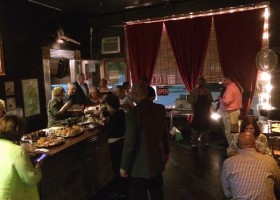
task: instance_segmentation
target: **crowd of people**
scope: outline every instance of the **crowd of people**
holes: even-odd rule
[[[108,80],[104,78],[100,80],[100,85],[90,88],[85,81],[85,74],[79,74],[75,83],[68,83],[67,93],[62,86],[55,87],[52,91],[53,98],[48,102],[48,127],[56,126],[64,119],[69,118],[69,109],[79,109],[83,111],[86,107],[104,104],[104,108],[100,111],[102,122],[106,131],[107,135],[112,165],[115,177],[110,183],[112,189],[108,193],[108,198],[120,198],[129,196],[131,200],[147,200],[149,195],[152,200],[164,200],[162,173],[168,160],[170,135],[167,124],[165,106],[154,103],[155,91],[148,83],[147,78],[141,78],[133,86],[127,81],[111,90],[108,86]],[[218,111],[221,115],[223,128],[228,145],[227,150],[227,158],[224,162],[222,167],[221,182],[225,196],[231,199],[275,199],[274,189],[280,187],[280,171],[277,162],[273,159],[266,136],[262,134],[256,118],[252,116],[242,117],[242,122],[239,128],[238,122],[242,105],[242,87],[230,76],[225,76],[223,90],[218,98],[219,104]],[[0,170],[6,172],[0,174],[0,199],[39,199],[37,184],[42,176],[41,168],[43,161],[32,161],[18,142],[24,132],[24,123],[23,118],[6,113],[5,102],[0,100]],[[193,150],[197,149],[199,142],[203,148],[209,147],[208,140],[210,128],[210,115],[213,109],[213,98],[210,91],[206,87],[206,78],[200,77],[196,88],[191,91],[188,100],[193,111],[193,118],[191,123],[192,133],[191,143]]]
[[[130,199],[147,199],[147,189],[152,199],[163,199],[163,181],[161,172],[163,171],[169,153],[168,142],[168,129],[166,125],[165,112],[165,107],[154,103],[155,95],[155,91],[148,83],[147,77],[143,77],[131,87],[130,82],[125,82],[121,85],[116,86],[112,92],[108,87],[108,83],[105,79],[101,79],[99,88],[95,87],[89,91],[89,102],[95,102],[99,103],[104,101],[108,112],[105,118],[104,124],[108,133],[109,143],[113,166],[116,177],[113,182],[117,188],[121,185],[129,186],[130,190]],[[243,90],[239,83],[231,76],[225,76],[223,82],[224,86],[218,99],[218,103],[217,112],[221,115],[222,125],[224,131],[227,144],[227,158],[223,165],[223,172],[221,176],[221,182],[226,196],[235,199],[241,198],[246,199],[251,199],[249,190],[259,189],[260,196],[265,197],[262,199],[270,199],[273,194],[266,192],[262,192],[265,190],[272,191],[271,185],[278,184],[279,176],[279,169],[275,161],[273,160],[266,136],[260,132],[260,129],[256,118],[252,117],[243,117],[241,125],[237,123],[241,119],[242,97]],[[192,134],[191,144],[194,151],[201,143],[201,147],[205,148],[209,146],[208,141],[211,124],[210,116],[213,109],[213,98],[210,91],[206,87],[206,81],[204,77],[199,77],[197,86],[190,93],[188,97],[188,101],[191,105],[193,115],[191,124]],[[260,174],[264,176],[266,170],[270,171],[272,175],[270,178],[257,179],[250,187],[244,187],[244,184],[250,179],[237,168],[241,166],[248,173]],[[246,164],[246,159],[250,160],[254,163],[259,166],[258,170],[252,170],[252,164]],[[234,177],[247,177],[237,182]],[[122,179],[129,176],[129,184]],[[263,164],[262,159],[272,164],[268,165]],[[161,141],[161,145],[156,145]],[[258,196],[257,192],[253,195]],[[83,90],[86,94],[87,90]],[[87,106],[86,102],[83,106]]]
[[[242,100],[243,89],[233,76],[225,75],[223,82],[223,86],[217,100],[218,102],[216,110],[220,115],[222,120],[222,128],[226,139],[227,153],[227,157],[223,164],[221,178],[221,182],[225,196],[230,199],[276,199],[275,194],[275,190],[280,189],[280,170],[276,161],[273,157],[268,142],[267,137],[261,133],[257,118],[253,116],[241,116]],[[197,86],[190,93],[188,100],[192,107],[193,115],[191,124],[192,130],[192,149],[196,149],[200,141],[202,148],[209,147],[207,142],[210,128],[210,114],[212,110],[215,110],[212,105],[213,99],[210,91],[205,87],[206,81],[203,77],[199,77]],[[243,123],[238,124],[239,120]]]
[[[109,84],[107,79],[103,78],[100,81],[99,86],[89,87],[85,82],[85,75],[81,73],[77,77],[77,82],[68,84],[68,90],[66,96],[63,87],[55,87],[52,92],[53,96],[48,105],[48,127],[55,126],[63,120],[69,117],[68,109],[82,109],[83,111],[86,107],[104,105],[100,111],[100,122],[106,130],[113,169],[115,177],[110,183],[110,191],[108,191],[108,197],[113,198],[121,198],[129,195],[131,199],[146,199],[149,191],[152,199],[163,200],[163,183],[162,172],[168,159],[169,149],[169,133],[167,125],[165,109],[163,105],[153,103],[156,95],[155,91],[148,83],[147,78],[143,77],[131,87],[130,83],[126,80],[122,85],[118,85],[113,89],[109,89]]]

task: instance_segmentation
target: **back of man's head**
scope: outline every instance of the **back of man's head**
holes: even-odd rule
[[[140,81],[134,84],[133,85],[131,90],[131,94],[133,95],[135,94],[136,99],[133,100],[136,100],[136,103],[142,100],[143,99],[147,98],[147,85],[143,82]]]
[[[147,84],[148,86],[148,78],[146,76],[142,76],[141,78],[140,76],[139,82],[143,82]]]
[[[239,149],[254,148],[255,148],[255,139],[253,135],[251,133],[247,132],[243,132],[239,133],[237,145]]]

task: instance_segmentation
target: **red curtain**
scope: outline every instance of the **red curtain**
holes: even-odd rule
[[[197,17],[199,18],[188,19],[169,21],[164,22],[171,44],[179,69],[187,91],[191,91],[196,85],[198,81],[198,78],[202,73],[203,68],[205,60],[207,49],[210,34],[211,24],[211,17]]]
[[[163,22],[157,22],[155,23],[151,23],[139,24],[129,25],[125,26],[128,57],[128,62],[130,66],[132,82],[134,83],[138,81],[139,78],[146,76],[150,82],[152,77],[159,48],[160,44]]]
[[[256,84],[257,74],[257,70],[255,62],[256,55],[261,48],[262,43],[262,39],[264,20],[263,14],[265,9],[258,9],[254,10],[228,14],[218,15],[214,16],[214,22],[216,33],[217,43],[220,60],[222,71],[224,75],[233,75],[243,88],[246,95],[243,95],[243,107],[242,116],[245,116],[248,112],[251,105],[254,94]]]

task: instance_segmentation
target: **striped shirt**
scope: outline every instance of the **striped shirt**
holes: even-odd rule
[[[274,184],[279,188],[280,178],[280,170],[275,160],[271,157],[267,155],[263,155],[259,153],[253,148],[248,148],[239,150],[239,154],[235,156],[229,158],[224,161],[222,170],[221,179],[222,186],[226,197],[230,197],[234,200],[275,200],[274,189]]]

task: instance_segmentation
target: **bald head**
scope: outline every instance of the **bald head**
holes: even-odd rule
[[[241,132],[243,133],[239,133],[238,139],[238,143],[237,144],[239,149],[251,148],[255,148],[255,140],[254,135],[248,132]]]

